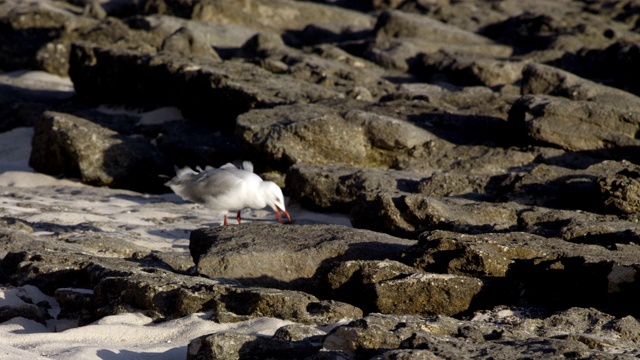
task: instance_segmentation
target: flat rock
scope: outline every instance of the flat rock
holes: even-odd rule
[[[339,163],[349,165],[383,166],[398,162],[405,158],[413,157],[433,137],[428,132],[408,122],[388,116],[356,110],[342,112],[330,106],[310,104],[296,104],[261,110],[254,110],[238,117],[236,132],[245,146],[261,154],[265,158],[290,165],[301,163]],[[345,108],[348,104],[340,105]]]
[[[424,175],[409,172],[333,165],[317,165],[300,163],[290,167],[286,179],[286,187],[291,195],[302,204],[307,207],[333,211],[349,212],[355,203],[360,193],[388,189],[399,189],[409,192],[416,191],[420,181],[424,178]]]
[[[342,98],[344,95],[318,85],[310,84],[287,77],[278,77],[254,65],[237,62],[221,62],[213,60],[204,61],[201,57],[197,64],[170,53],[154,54],[104,47],[96,47],[89,44],[76,43],[72,48],[70,60],[70,75],[77,93],[103,102],[121,104],[130,104],[133,98],[137,104],[148,106],[160,106],[173,105],[179,107],[187,117],[209,123],[228,131],[233,128],[235,117],[255,107],[268,107],[295,102],[311,102],[327,99]],[[217,114],[213,119],[209,114]]]
[[[198,229],[192,232],[189,246],[199,274],[212,278],[232,278],[248,285],[254,285],[291,288],[305,288],[313,292],[312,278],[316,273],[341,261],[357,259],[367,260],[376,259],[395,258],[406,248],[411,245],[412,241],[369,231],[331,225],[311,225],[289,226],[248,223],[241,226],[233,226]]]
[[[153,146],[148,138],[132,136],[123,136],[112,130],[105,128],[90,121],[68,114],[47,111],[36,124],[30,165],[39,171],[49,174],[80,178],[87,183],[103,186],[137,189],[141,191],[156,192],[163,190],[163,182],[156,174],[171,173],[161,152]]]
[[[555,238],[545,238],[530,234],[520,233],[469,235],[448,232],[436,231],[421,235],[419,244],[405,252],[404,262],[425,270],[494,279],[505,278],[500,281],[501,288],[488,296],[497,296],[505,299],[516,293],[532,302],[560,308],[572,303],[587,307],[597,307],[606,311],[626,313],[629,309],[622,310],[619,304],[627,302],[626,297],[633,297],[638,287],[633,277],[640,267],[637,261],[638,245],[609,249],[598,245],[574,243]]]
[[[199,360],[260,358],[275,358],[304,359],[317,353],[321,346],[307,341],[285,341],[270,337],[255,335],[250,335],[227,332],[222,332],[200,337],[191,341],[188,346],[187,353],[187,359]]]
[[[412,237],[428,229],[448,229],[462,232],[475,233],[505,231],[512,231],[518,228],[518,213],[527,208],[522,205],[511,203],[490,203],[461,198],[428,196],[397,191],[384,190],[376,192],[361,194],[350,214],[351,221],[354,227],[380,231],[401,236]]]
[[[635,138],[640,120],[640,114],[621,107],[602,103],[587,101],[571,101],[563,98],[541,95],[527,95],[516,102],[510,112],[510,120],[516,128],[533,141],[547,143],[571,151],[597,151],[615,156],[636,159],[629,149],[633,149],[639,145],[639,141]]]
[[[380,261],[365,261],[360,260],[342,262],[327,273],[326,278],[330,293],[336,294],[336,298],[347,302],[351,302],[363,309],[365,313],[376,312],[386,314],[411,314],[424,315],[431,314],[454,315],[469,310],[472,301],[482,288],[482,281],[469,277],[447,274],[423,273],[411,267],[398,262],[388,260]],[[404,294],[402,298],[397,297],[398,292]]]

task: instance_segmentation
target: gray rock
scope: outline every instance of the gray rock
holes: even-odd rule
[[[335,351],[340,351],[352,358],[427,359],[454,358],[466,358],[470,356],[480,358],[507,359],[525,355],[533,359],[562,358],[569,353],[578,353],[585,357],[612,359],[619,357],[630,358],[634,353],[632,342],[625,340],[614,345],[622,354],[616,355],[597,349],[611,346],[610,341],[618,335],[610,330],[611,317],[603,313],[587,309],[568,310],[546,320],[529,317],[515,318],[513,322],[507,322],[505,317],[498,317],[492,321],[462,321],[444,317],[423,318],[415,316],[405,316],[372,314],[364,318],[336,328],[325,338],[324,348]],[[530,330],[533,326],[537,328],[535,336]],[[581,319],[592,319],[587,322]]]
[[[72,49],[70,59],[70,75],[77,93],[102,102],[121,104],[143,104],[147,106],[160,106],[173,105],[178,106],[186,117],[208,123],[220,129],[229,131],[235,127],[233,123],[237,115],[256,107],[270,107],[295,102],[311,102],[326,99],[342,98],[344,95],[318,85],[310,84],[287,77],[278,77],[254,65],[230,61],[222,62],[200,58],[194,63],[170,53],[158,54],[152,57],[150,53],[131,51],[107,47],[95,47],[90,44],[75,43]],[[211,118],[210,114],[216,114],[215,119]]]
[[[423,270],[482,277],[503,278],[507,281],[500,282],[502,288],[490,294],[507,299],[510,293],[553,308],[562,308],[570,303],[596,307],[617,313],[626,313],[630,308],[623,308],[618,304],[627,302],[626,298],[634,296],[637,286],[634,276],[640,267],[637,261],[638,246],[623,246],[611,249],[595,245],[574,243],[555,238],[548,238],[522,233],[469,235],[438,231],[421,236],[420,244],[406,251],[404,261]]]
[[[17,2],[13,1],[4,3],[0,6],[0,20],[3,24],[3,29],[0,33],[0,68],[6,71],[29,68],[36,68],[45,69],[57,74],[66,74],[67,62],[61,66],[52,66],[55,62],[43,55],[48,51],[51,56],[55,47],[52,42],[65,34],[69,34],[71,29],[96,23],[95,20],[77,16],[82,10],[70,4],[65,4],[44,0],[31,2]],[[47,49],[48,44],[52,44],[53,48]]]
[[[8,305],[0,306],[0,323],[11,320],[12,319],[18,317],[36,321],[41,323],[45,323],[45,317],[42,311],[39,307],[34,304],[25,304],[27,303],[19,305]]]
[[[138,29],[153,33],[159,38],[164,39],[161,44],[165,44],[178,32],[188,36],[184,39],[173,39],[175,45],[190,47],[197,45],[192,52],[185,48],[181,51],[183,55],[187,57],[196,56],[218,56],[217,49],[224,53],[230,49],[239,48],[249,39],[257,34],[257,30],[247,27],[231,23],[226,23],[202,21],[188,20],[175,17],[160,15],[153,15],[133,19],[128,21],[129,26],[134,29]],[[174,51],[166,46],[161,46],[160,50],[167,51]],[[192,44],[184,43],[183,40],[191,39]]]
[[[603,85],[578,76],[569,72],[547,65],[536,63],[529,63],[522,69],[522,83],[521,87],[523,95],[549,95],[568,98],[572,100],[581,100],[597,102],[617,107],[621,110],[636,112],[640,111],[640,98],[633,94],[613,87]]]
[[[493,58],[468,55],[462,55],[443,51],[438,53],[424,54],[421,59],[421,64],[416,66],[416,73],[430,77],[432,79],[439,75],[443,75],[453,83],[468,86],[484,86],[491,87],[510,84],[514,83],[522,78],[522,71],[525,64],[521,62],[505,60],[497,60]]]
[[[186,27],[182,27],[166,37],[160,48],[161,51],[176,53],[186,57],[197,56],[219,60],[221,58],[218,54],[205,39],[202,38],[199,33],[195,33]]]
[[[334,165],[317,165],[300,163],[290,167],[286,179],[286,187],[292,197],[293,197],[306,207],[345,212],[349,212],[362,192],[369,192],[386,189],[398,189],[409,192],[415,191],[423,175],[407,172]]]
[[[208,302],[207,306],[213,306],[215,312],[212,319],[222,323],[244,321],[258,317],[271,317],[293,321],[305,324],[313,324],[322,325],[331,324],[346,319],[354,319],[362,316],[361,310],[349,304],[332,300],[320,300],[313,296],[303,292],[266,288],[248,288],[236,287],[227,289],[221,294],[211,299],[206,299]]]
[[[425,315],[430,314],[453,315],[469,310],[472,299],[482,290],[482,281],[468,277],[445,274],[423,273],[409,266],[393,261],[386,260],[382,261],[346,261],[333,268],[326,276],[327,285],[336,298],[349,302],[363,309],[365,313],[377,312],[385,314],[410,314]],[[402,298],[397,297],[398,292],[403,294]]]
[[[569,169],[565,167],[542,164],[537,165],[527,172],[520,172],[503,182],[504,189],[510,189],[499,197],[499,201],[511,201],[523,204],[565,209],[577,209],[599,213],[605,213],[610,212],[619,213],[621,209],[627,207],[626,213],[633,213],[633,195],[628,192],[624,192],[622,183],[627,183],[633,188],[633,180],[624,178],[626,173],[633,177],[633,173],[638,167],[626,161],[620,161],[606,160],[584,169]]]
[[[321,342],[322,338],[326,335],[326,332],[317,328],[313,326],[300,324],[289,324],[281,327],[277,329],[272,338],[279,339],[289,341],[295,341],[308,340],[312,342]]]
[[[597,183],[603,198],[605,207],[616,213],[629,214],[635,214],[640,212],[640,200],[639,196],[640,192],[639,171],[638,167],[628,163],[623,163],[629,167],[619,171],[614,174],[603,174],[597,179]]]
[[[187,350],[187,360],[242,359],[247,359],[251,358],[256,359],[262,358],[281,359],[306,359],[319,351],[320,346],[309,342],[301,341],[296,342],[280,340],[275,338],[256,335],[249,335],[230,332],[222,332],[200,337],[193,340],[189,343]]]
[[[283,1],[258,1],[247,6],[240,3],[205,0],[186,2],[178,2],[162,0],[149,0],[146,5],[144,11],[150,14],[159,13],[197,20],[224,23],[233,23],[260,29],[266,29],[282,31],[289,30],[300,30],[310,24],[317,23],[326,23],[333,24],[337,32],[350,30],[355,31],[372,26],[374,19],[366,14],[331,6],[324,6],[320,4]]]
[[[81,245],[59,241],[49,242],[27,238],[27,233],[11,233],[1,237],[0,242],[10,249],[3,257],[2,269],[9,280],[18,285],[31,284],[50,294],[58,293],[65,316],[78,319],[85,324],[104,316],[126,312],[140,310],[155,318],[168,318],[187,315],[196,312],[212,310],[217,321],[224,322],[236,322],[258,317],[274,317],[309,324],[329,324],[345,318],[351,319],[363,316],[360,310],[348,304],[330,300],[321,300],[311,295],[297,291],[242,287],[230,280],[214,280],[181,274],[166,270],[163,262],[150,258],[130,260],[82,254]],[[94,289],[92,294],[77,296],[59,288]]]
[[[156,175],[171,173],[163,156],[151,143],[149,139],[142,137],[120,135],[116,132],[100,126],[87,120],[68,114],[47,111],[36,124],[31,155],[29,162],[34,169],[49,174],[80,178],[84,182],[96,185],[135,189],[148,192],[163,191],[163,181]]]
[[[359,230],[333,225],[313,225],[287,226],[253,223],[248,223],[241,226],[220,227],[199,229],[192,232],[189,247],[199,274],[212,278],[222,277],[236,279],[246,285],[294,288],[303,288],[312,287],[311,280],[316,273],[341,261],[356,259],[368,260],[373,259],[395,258],[406,248],[414,242],[364,230]]]
[[[376,28],[377,36],[396,37],[425,37],[430,40],[457,43],[482,44],[490,45],[492,41],[479,35],[465,31],[457,27],[448,25],[432,18],[394,10],[389,10],[384,12],[380,15],[376,24]]]
[[[317,164],[334,163],[353,165],[386,166],[415,156],[431,139],[431,135],[426,131],[408,122],[386,116],[354,110],[342,113],[331,107],[322,105],[297,104],[277,107],[273,109],[257,110],[250,111],[238,117],[236,132],[245,146],[269,159],[289,165],[300,163],[313,163]],[[397,136],[390,137],[391,132]]]
[[[626,156],[634,157],[630,150],[640,145],[640,141],[635,138],[640,122],[640,112],[631,111],[627,108],[591,101],[573,101],[562,98],[542,95],[527,95],[514,104],[510,112],[509,121],[532,141],[548,143],[570,151],[590,151],[597,150],[606,154],[610,153],[615,156],[625,156],[625,151],[630,153]]]
[[[408,193],[388,191],[383,190],[375,193],[366,193],[360,196],[350,214],[351,221],[354,227],[380,231],[401,236],[415,236],[426,229],[449,229],[466,233],[474,233],[512,231],[518,228],[518,213],[527,207],[513,203],[489,203],[460,198],[448,197],[435,197]]]
[[[485,54],[493,56],[511,56],[511,48],[495,44],[490,40],[481,36],[444,23],[432,18],[394,10],[384,11],[379,17],[374,30],[376,35],[375,41],[371,44],[366,57],[382,66],[398,69],[404,71],[414,68],[418,63],[415,58],[422,53],[435,53],[444,49],[455,49],[455,51],[466,53]]]
[[[549,239],[536,235],[518,232],[501,233],[490,233],[478,235],[464,234],[439,230],[435,231],[422,233],[418,244],[404,251],[402,261],[425,271],[479,277],[506,277],[511,266],[516,260],[524,260],[545,257],[549,255],[552,244],[563,243],[556,239]]]

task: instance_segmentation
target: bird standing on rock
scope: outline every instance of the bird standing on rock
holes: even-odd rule
[[[241,169],[230,163],[224,165],[219,168],[208,167],[203,170],[198,167],[194,171],[188,166],[181,169],[176,168],[176,176],[164,184],[169,187],[182,199],[201,204],[210,209],[224,213],[223,225],[228,226],[227,211],[237,211],[237,222],[241,223],[240,211],[246,208],[260,209],[268,206],[274,210],[278,222],[282,222],[281,211],[290,223],[291,217],[285,208],[282,190],[273,182],[265,181],[253,172],[253,166],[251,162],[243,161]]]

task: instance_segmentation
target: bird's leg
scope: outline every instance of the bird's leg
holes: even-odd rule
[[[228,226],[229,225],[227,217],[227,214],[225,214],[224,217],[223,225],[226,226]]]
[[[283,210],[276,206],[276,208],[275,212],[276,218],[279,223],[282,223],[282,218],[279,212],[282,211],[282,212],[286,217],[289,223],[290,221],[291,223],[291,218],[289,214],[286,210]]]
[[[241,222],[241,211],[238,211],[237,213],[237,217],[236,218],[239,225]]]

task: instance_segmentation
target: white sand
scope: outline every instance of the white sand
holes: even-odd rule
[[[73,196],[73,189],[93,189],[76,181],[56,178],[33,172],[28,165],[33,128],[18,128],[0,135],[0,216],[9,216],[26,220],[34,224],[46,224],[69,225],[86,224],[145,248],[169,251],[188,251],[189,232],[198,227],[220,225],[220,217],[199,206],[182,202],[173,194],[151,196],[124,190],[105,189],[96,196]],[[78,327],[72,322],[56,320],[59,310],[55,299],[43,294],[34,286],[10,287],[0,285],[0,307],[33,304],[43,300],[51,305],[49,312],[52,318],[44,324],[22,318],[15,318],[0,324],[0,359],[67,359],[74,360],[185,359],[189,341],[199,336],[225,330],[231,330],[247,334],[271,334],[279,327],[289,322],[266,318],[231,324],[220,324],[207,320],[208,314],[199,313],[167,322],[154,324],[149,317],[134,313],[106,317],[91,325]],[[348,217],[332,214],[316,214],[302,209],[295,204],[289,204],[288,210],[297,223],[332,223],[350,226]],[[174,109],[165,109],[143,117],[141,121],[148,123],[170,120],[182,116]],[[243,220],[274,220],[273,212],[264,209],[243,212]],[[56,197],[37,189],[44,186],[56,189]],[[36,235],[45,236],[52,234],[45,229],[37,229]]]

